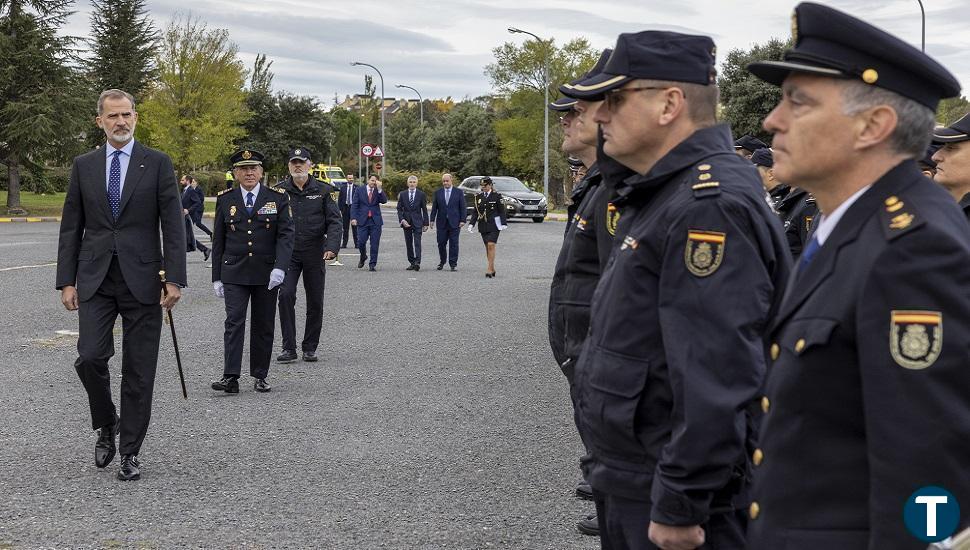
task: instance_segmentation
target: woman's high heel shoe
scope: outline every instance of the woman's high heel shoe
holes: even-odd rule
[[[486,272],[485,274],[486,278],[494,278],[495,276],[495,272]]]

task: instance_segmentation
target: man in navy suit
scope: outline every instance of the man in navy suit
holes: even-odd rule
[[[399,193],[397,207],[399,223],[403,229],[406,243],[407,257],[410,265],[407,270],[419,271],[421,260],[421,242],[422,232],[429,230],[429,220],[425,194],[417,188],[418,181],[417,177],[412,175],[407,178],[407,189]]]
[[[357,236],[357,227],[355,226],[351,229],[350,221],[351,219],[351,205],[356,187],[355,182],[355,175],[351,173],[346,175],[347,182],[339,187],[339,195],[338,199],[343,225],[343,238],[341,248],[347,248],[351,232],[353,237],[354,247],[358,247]]]
[[[383,223],[380,205],[387,202],[387,198],[382,189],[382,183],[375,175],[371,175],[366,186],[360,187],[355,190],[351,208],[351,225],[357,228],[358,241],[360,252],[360,257],[358,268],[362,268],[368,259],[367,250],[367,244],[369,239],[371,252],[369,267],[369,271],[376,271],[376,266]]]
[[[204,208],[204,193],[199,189],[192,175],[182,175],[181,182],[184,186],[182,198],[183,213],[185,217],[185,228],[187,240],[187,252],[198,250],[204,254],[204,261],[208,261],[211,251],[201,242],[194,237],[193,225],[198,226],[211,236],[211,232],[202,222],[202,216]]]
[[[465,225],[466,211],[466,202],[463,192],[453,188],[452,175],[445,172],[442,176],[442,188],[436,191],[434,195],[430,217],[430,221],[436,225],[438,247],[440,260],[437,269],[442,270],[447,260],[452,271],[456,271],[459,249],[459,243],[460,229]],[[446,244],[448,251],[446,256]]]

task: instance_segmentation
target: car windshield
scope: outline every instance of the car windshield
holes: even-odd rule
[[[326,177],[329,179],[345,179],[345,178],[344,174],[340,171],[331,170],[326,172]]]
[[[494,189],[499,192],[528,192],[530,191],[519,179],[512,177],[493,177],[492,180]]]

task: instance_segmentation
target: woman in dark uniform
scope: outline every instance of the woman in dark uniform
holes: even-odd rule
[[[498,217],[502,229],[507,225],[506,211],[500,194],[493,191],[493,185],[490,177],[484,176],[481,182],[482,192],[474,198],[474,207],[469,224],[469,230],[477,224],[486,248],[487,264],[486,278],[495,278],[495,269],[494,264],[497,242],[500,230],[494,218]]]

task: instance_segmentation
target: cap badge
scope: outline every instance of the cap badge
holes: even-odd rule
[[[302,153],[303,152],[299,149],[296,149],[295,152],[296,155],[301,155]]]
[[[242,153],[241,157],[245,160],[248,160],[252,158],[252,154],[250,151],[246,150]]]
[[[868,84],[872,84],[876,83],[879,77],[878,72],[874,69],[870,68],[863,71],[862,76],[863,81]]]

